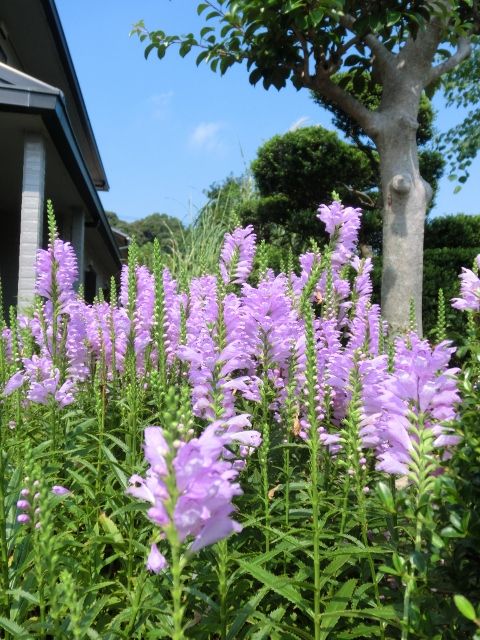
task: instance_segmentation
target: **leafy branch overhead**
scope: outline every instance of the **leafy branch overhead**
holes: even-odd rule
[[[443,76],[456,68],[470,55],[472,39],[479,33],[480,17],[477,0],[365,0],[269,0],[260,3],[256,0],[220,0],[199,3],[196,10],[205,22],[198,35],[168,35],[162,31],[148,31],[142,22],[133,29],[147,45],[145,55],[155,50],[161,58],[171,46],[178,45],[181,57],[193,50],[197,51],[197,64],[203,62],[222,74],[235,64],[244,64],[248,70],[250,83],[280,89],[290,83],[298,89],[308,89],[328,103],[337,107],[373,144],[378,155],[381,193],[383,201],[383,246],[382,299],[385,318],[394,330],[404,330],[409,324],[409,300],[414,300],[417,311],[417,324],[421,326],[421,303],[424,221],[434,191],[420,167],[417,134],[422,95],[433,91]],[[379,102],[362,99],[365,82],[378,87]]]
[[[298,89],[306,87],[319,92],[349,112],[354,110],[356,119],[367,116],[369,110],[346,87],[353,77],[358,87],[365,71],[373,70],[373,77],[383,69],[394,66],[409,53],[403,45],[414,42],[418,33],[422,31],[425,45],[430,46],[437,59],[425,75],[424,87],[436,82],[440,76],[454,68],[469,55],[470,47],[468,37],[478,32],[479,22],[475,1],[463,0],[459,1],[413,2],[402,0],[356,2],[352,0],[323,0],[315,2],[304,0],[272,0],[260,3],[255,0],[235,2],[220,0],[216,2],[202,2],[197,5],[197,13],[203,17],[206,24],[197,34],[168,35],[162,30],[149,31],[142,20],[133,27],[132,34],[138,34],[142,42],[147,42],[145,57],[155,50],[162,59],[169,48],[176,45],[182,58],[193,50],[198,50],[196,62],[209,64],[212,69],[223,74],[235,64],[246,62],[250,82],[255,85],[261,80],[265,88],[284,88],[289,81]],[[349,72],[337,80],[336,75],[340,70]],[[436,48],[443,42],[446,48]]]

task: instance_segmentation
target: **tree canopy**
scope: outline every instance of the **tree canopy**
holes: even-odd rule
[[[149,243],[153,242],[154,238],[158,239],[162,251],[170,253],[172,249],[172,243],[180,240],[185,230],[183,224],[179,219],[164,213],[154,213],[140,219],[131,222],[127,222],[120,219],[116,213],[112,212],[106,212],[107,217],[111,226],[120,230],[135,238],[138,245],[141,247]]]
[[[409,322],[411,300],[415,304],[418,325],[421,329],[423,238],[426,213],[433,190],[420,172],[417,142],[418,117],[423,90],[432,90],[444,75],[459,66],[470,54],[472,38],[479,32],[480,16],[476,2],[468,0],[267,0],[261,3],[257,0],[207,0],[196,5],[198,14],[204,16],[205,25],[197,36],[191,33],[181,36],[166,34],[163,30],[148,31],[142,21],[133,29],[146,44],[145,55],[155,50],[161,59],[172,45],[178,45],[181,57],[194,49],[198,50],[197,63],[205,62],[215,71],[225,72],[234,65],[245,62],[252,85],[262,81],[265,88],[282,88],[289,82],[298,89],[305,88],[315,92],[342,110],[373,142],[378,153],[383,203],[383,247],[382,302],[384,314],[394,331],[407,329]],[[358,97],[367,76],[382,88],[378,107],[363,103]]]
[[[260,238],[284,247],[290,247],[298,252],[306,248],[309,238],[318,236],[319,226],[314,214],[320,203],[331,201],[332,191],[336,191],[346,204],[360,205],[360,193],[367,197],[368,192],[376,188],[377,176],[364,154],[352,145],[342,141],[336,133],[318,126],[302,128],[272,137],[258,149],[256,158],[250,167],[257,191],[257,197],[248,199],[242,206],[242,217],[245,222],[254,224]]]

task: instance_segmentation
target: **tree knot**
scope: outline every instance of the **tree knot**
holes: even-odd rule
[[[412,185],[412,178],[408,175],[402,174],[398,174],[393,177],[391,183],[391,187],[394,191],[400,195],[404,195],[408,193],[411,189]]]

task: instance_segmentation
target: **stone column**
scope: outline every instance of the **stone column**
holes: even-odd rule
[[[84,285],[84,272],[85,268],[84,264],[85,248],[85,211],[79,208],[73,208],[71,211],[71,242],[76,254],[78,267],[78,272],[79,276],[76,284],[77,288],[80,284]]]
[[[17,296],[19,310],[23,310],[33,302],[35,293],[35,267],[37,250],[41,248],[43,232],[44,198],[46,159],[46,150],[44,138],[38,134],[26,133],[24,141],[24,154],[21,211],[18,288]]]

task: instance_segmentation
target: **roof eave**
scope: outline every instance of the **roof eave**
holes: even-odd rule
[[[102,184],[95,184],[96,190],[109,191],[109,186],[106,174],[93,131],[74,66],[60,19],[54,0],[40,0],[43,7],[52,31],[62,65],[72,88],[76,105],[95,154],[102,180]]]
[[[0,110],[29,113],[40,115],[54,143],[68,170],[80,180],[80,185],[74,180],[86,201],[90,211],[95,214],[100,224],[100,231],[118,267],[121,268],[121,258],[118,246],[114,239],[112,231],[95,186],[80,150],[68,117],[62,94],[43,94],[37,91],[19,90],[13,91],[8,87],[0,87]]]

